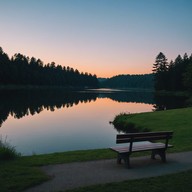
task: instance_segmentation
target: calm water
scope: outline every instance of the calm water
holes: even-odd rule
[[[91,90],[87,91],[70,92],[62,91],[15,91],[3,92],[0,97],[1,101],[0,110],[1,114],[0,119],[0,134],[2,138],[7,137],[7,141],[17,148],[15,149],[23,155],[40,154],[73,150],[95,149],[102,148],[106,148],[115,145],[115,137],[117,132],[109,122],[113,120],[115,116],[122,112],[131,113],[152,111],[154,108],[153,94],[149,92],[136,92],[113,90]]]

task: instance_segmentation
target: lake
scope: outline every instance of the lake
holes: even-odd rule
[[[83,90],[77,91],[55,90],[30,90],[26,91],[22,90],[18,91],[1,91],[0,98],[1,103],[0,104],[0,135],[3,140],[5,140],[13,146],[23,155],[42,154],[75,150],[97,149],[102,148],[108,148],[115,145],[115,137],[118,132],[109,122],[113,120],[115,116],[121,113],[135,113],[152,111],[158,108],[155,103],[153,93],[149,91],[142,92],[140,91],[101,89],[96,90]]]

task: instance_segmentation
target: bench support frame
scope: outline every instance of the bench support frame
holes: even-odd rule
[[[130,156],[133,152],[146,151],[151,151],[151,159],[156,159],[156,155],[159,155],[161,159],[161,160],[164,164],[166,161],[166,149],[174,146],[168,144],[168,140],[172,138],[173,133],[172,131],[168,131],[166,132],[159,132],[139,133],[133,133],[121,135],[117,135],[117,139],[116,142],[119,143],[129,143],[129,146],[125,147],[119,147],[109,148],[117,152],[117,164],[121,164],[123,159],[127,168],[130,168]],[[148,145],[144,145],[142,144],[138,147],[137,145],[135,148],[134,143],[135,142],[139,143],[138,142],[141,141],[146,141]],[[161,140],[165,140],[165,143],[152,143],[151,140],[155,142]],[[148,140],[151,139],[150,141]]]

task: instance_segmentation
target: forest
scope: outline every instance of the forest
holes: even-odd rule
[[[166,57],[161,51],[157,56],[153,65],[154,80],[154,84],[155,90],[160,91],[158,90],[173,91],[192,91],[192,53],[190,57],[189,58],[186,52],[183,57],[180,55],[177,56],[174,61],[172,60],[168,62]]]
[[[19,53],[14,54],[10,59],[8,55],[3,50],[0,46],[0,85],[6,86],[7,85],[16,85],[16,86],[20,85],[29,86],[27,85],[36,86],[49,86],[72,87],[89,87],[98,88],[98,80],[96,76],[86,72],[84,73],[70,67],[62,67],[61,65],[57,65],[53,62],[44,65],[43,61],[34,57],[30,58],[26,56]]]
[[[127,88],[150,89],[154,89],[154,87],[156,91],[162,90],[171,91],[192,91],[192,53],[189,58],[186,52],[183,56],[178,55],[174,61],[172,59],[169,63],[166,57],[161,51],[157,56],[153,65],[153,69],[151,74],[131,75],[128,74],[118,75],[111,78],[106,78],[98,79],[97,76],[86,72],[84,73],[72,68],[68,66],[57,65],[53,62],[45,64],[41,60],[34,57],[29,58],[28,56],[23,55],[19,53],[14,54],[10,59],[0,46],[0,86],[5,86],[9,85],[18,86],[46,86],[50,87],[54,86],[58,87],[91,88],[96,88],[100,87],[107,88]]]
[[[118,75],[108,79],[104,80],[102,79],[100,83],[100,84],[102,87],[115,88],[130,88],[147,89],[153,89],[154,87],[154,75],[152,74],[142,74],[140,75]]]

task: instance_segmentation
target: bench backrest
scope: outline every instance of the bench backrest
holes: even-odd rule
[[[130,147],[132,147],[132,143],[134,142],[143,141],[152,141],[165,140],[165,145],[166,149],[168,145],[168,140],[172,138],[173,136],[173,131],[163,131],[159,132],[148,132],[136,133],[122,134],[118,134],[116,138],[116,142],[117,144],[124,143],[130,143]]]

